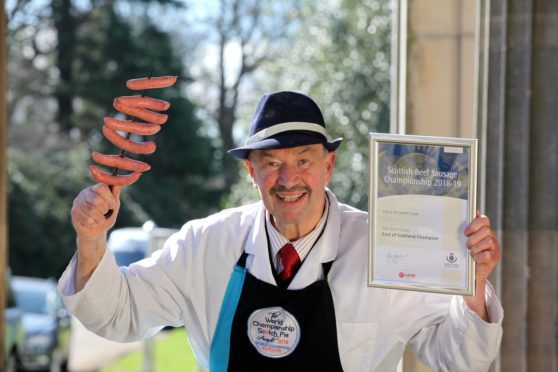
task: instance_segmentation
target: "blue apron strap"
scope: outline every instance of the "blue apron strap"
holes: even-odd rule
[[[239,262],[243,265],[235,265],[224,296],[220,311],[217,325],[210,349],[210,372],[227,372],[230,351],[230,341],[232,325],[244,283],[246,272],[244,267],[244,262]],[[246,261],[244,253],[239,260]]]

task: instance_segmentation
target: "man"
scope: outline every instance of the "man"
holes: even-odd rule
[[[128,341],[150,336],[166,325],[186,327],[192,347],[201,364],[213,371],[307,371],[393,371],[408,343],[425,363],[440,371],[485,371],[496,356],[501,337],[502,309],[487,278],[499,260],[500,248],[487,218],[479,215],[465,230],[467,245],[477,264],[475,296],[467,297],[373,288],[367,286],[368,225],[367,214],[338,202],[332,192],[326,189],[334,168],[335,152],[342,139],[328,141],[321,111],[309,97],[292,91],[264,95],[257,107],[246,146],[229,151],[233,156],[242,159],[262,199],[260,203],[223,211],[203,219],[189,222],[166,242],[165,247],[150,258],[119,270],[106,246],[106,233],[114,223],[119,207],[119,187],[112,192],[103,184],[84,189],[73,202],[72,219],[77,235],[77,253],[60,280],[60,289],[70,310],[91,330],[110,339]],[[110,208],[116,212],[107,219],[103,216]]]

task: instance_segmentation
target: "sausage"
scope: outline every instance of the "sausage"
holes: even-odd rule
[[[170,105],[167,101],[156,99],[150,97],[140,96],[122,96],[117,98],[123,105],[128,106],[140,107],[152,110],[159,111],[164,111],[169,109]]]
[[[134,79],[128,80],[126,83],[127,88],[133,90],[155,89],[160,88],[170,87],[170,86],[174,85],[177,80],[177,76],[164,76],[160,77],[155,77]]]
[[[145,123],[133,122],[135,121],[122,120],[109,117],[104,117],[104,122],[108,127],[116,131],[122,131],[136,134],[141,135],[151,135],[155,134],[160,131],[161,127],[159,124]]]
[[[152,123],[159,124],[163,124],[167,121],[168,115],[154,112],[148,110],[143,108],[125,105],[121,102],[119,98],[116,98],[113,103],[113,107],[117,110],[127,115]]]
[[[127,139],[122,136],[112,129],[105,125],[104,125],[102,129],[103,135],[113,144],[121,149],[132,153],[139,154],[150,154],[156,151],[156,144],[152,141],[142,142],[138,142]]]
[[[96,152],[93,152],[91,155],[93,161],[101,165],[108,167],[117,168],[129,171],[136,172],[143,172],[147,171],[151,169],[150,165],[144,162],[136,160],[131,159],[122,155],[107,155]]]
[[[98,168],[96,166],[90,165],[89,168],[92,176],[97,182],[109,185],[119,185],[123,186],[130,185],[136,182],[140,177],[142,173],[136,172],[126,175],[122,175],[114,176],[106,173],[102,171]]]
[[[102,166],[114,168],[113,174],[109,174],[93,165],[89,166],[92,177],[98,182],[110,185],[131,185],[139,179],[142,173],[152,168],[146,163],[125,157],[125,151],[138,154],[152,154],[156,149],[155,141],[137,142],[129,139],[129,133],[144,135],[153,135],[161,129],[160,125],[167,121],[168,116],[158,112],[167,110],[170,106],[168,102],[148,97],[143,94],[139,96],[123,96],[115,99],[113,103],[114,108],[124,114],[145,122],[118,119],[109,117],[104,117],[103,135],[113,144],[122,150],[121,155],[107,155],[95,152],[92,153],[92,160]],[[176,76],[157,77],[136,79],[129,80],[126,84],[130,90],[140,90],[162,88],[172,86],[177,80]],[[118,169],[122,169],[133,173],[123,175],[117,175]],[[121,136],[117,131],[128,132],[128,137]]]

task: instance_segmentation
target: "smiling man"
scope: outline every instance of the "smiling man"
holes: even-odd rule
[[[230,150],[232,155],[243,161],[261,197],[261,202],[220,212],[204,219],[189,222],[167,241],[163,249],[145,260],[119,269],[106,245],[106,233],[113,226],[119,207],[119,187],[110,192],[106,185],[95,185],[84,190],[76,197],[72,211],[72,221],[77,234],[77,252],[60,280],[59,286],[68,307],[87,327],[102,336],[119,341],[130,341],[151,336],[165,326],[185,326],[193,349],[200,363],[212,371],[394,371],[407,343],[426,364],[439,371],[485,371],[496,356],[501,338],[503,311],[487,278],[500,259],[500,247],[487,217],[479,215],[466,229],[467,245],[476,262],[476,295],[467,297],[367,287],[368,214],[339,202],[327,186],[334,170],[335,152],[342,139],[329,141],[320,109],[311,98],[296,92],[278,92],[263,96],[258,104],[245,146]],[[107,220],[103,216],[110,208],[115,212]]]
[[[297,240],[312,231],[322,216],[325,208],[325,189],[331,177],[334,164],[335,152],[326,150],[322,144],[314,144],[294,148],[271,150],[253,150],[245,164],[259,192],[264,205],[272,218],[272,222],[279,232],[289,240]]]

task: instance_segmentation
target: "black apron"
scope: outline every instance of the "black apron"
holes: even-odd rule
[[[327,280],[327,276],[333,261],[322,264],[325,277],[300,290],[291,290],[273,285],[258,279],[244,268],[247,255],[244,251],[234,268],[223,300],[217,325],[210,349],[210,372],[233,371],[309,371],[314,370],[338,372],[342,370],[338,348],[335,314],[332,296]]]

